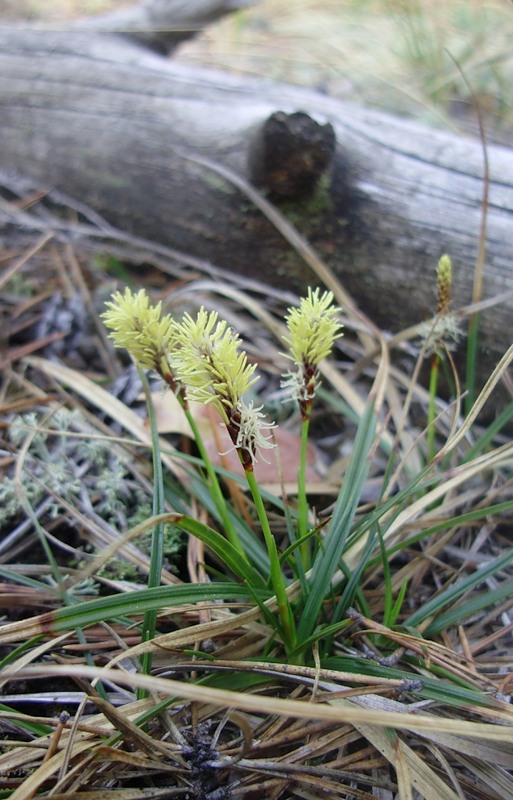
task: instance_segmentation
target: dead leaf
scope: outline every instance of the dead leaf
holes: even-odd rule
[[[272,431],[277,448],[258,454],[254,472],[258,482],[267,485],[296,484],[299,464],[301,440],[299,434],[279,426]],[[208,454],[214,464],[228,469],[238,475],[243,476],[244,472],[230,438],[217,412],[213,407],[195,403],[190,403],[191,412],[199,429]],[[170,392],[158,392],[153,395],[153,400],[159,433],[175,433],[192,437],[187,420],[175,396]],[[320,474],[315,465],[319,463],[319,455],[315,446],[310,442],[307,449],[307,483],[319,483]]]

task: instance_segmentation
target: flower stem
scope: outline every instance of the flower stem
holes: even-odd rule
[[[152,440],[153,470],[153,512],[154,516],[163,514],[165,510],[163,474],[158,432],[155,413],[148,380],[143,370],[139,368],[139,375],[142,382],[145,395]],[[160,586],[163,561],[163,540],[164,528],[162,523],[158,523],[152,530],[150,562],[150,566],[147,583],[148,589]],[[143,622],[142,641],[147,641],[155,637],[157,614],[156,610],[145,611]],[[151,674],[152,654],[148,652],[142,655],[142,668],[143,674]]]
[[[429,402],[427,424],[427,460],[429,464],[435,456],[435,438],[436,430],[434,422],[436,417],[436,401],[440,360],[439,355],[434,353],[432,359],[429,389]]]
[[[301,443],[300,460],[298,474],[298,538],[306,537],[308,530],[308,509],[306,487],[306,474],[307,452],[308,439],[310,419],[310,413],[303,417],[301,436]],[[310,540],[305,538],[300,547],[300,551],[303,568],[306,572],[311,566],[311,547]]]
[[[190,409],[186,393],[176,381],[175,377],[168,364],[164,362],[157,371],[175,395],[187,419],[209,479],[209,491],[223,523],[225,534],[232,545],[237,549],[241,556],[248,563],[248,559],[234,525],[230,517],[225,499],[220,487],[216,473],[206,449],[198,427]]]
[[[265,542],[270,562],[270,578],[272,587],[277,599],[279,615],[283,631],[284,641],[287,650],[292,650],[295,646],[296,638],[294,618],[286,592],[286,588],[282,572],[275,540],[270,528],[267,514],[263,502],[259,487],[254,475],[253,468],[245,470],[246,479],[252,494]]]
[[[217,476],[207,452],[199,430],[195,420],[188,407],[184,405],[184,412],[189,424],[209,479],[209,490],[221,518],[226,536],[229,541],[238,551],[243,559],[248,563],[248,558],[229,513],[225,498],[221,490]]]

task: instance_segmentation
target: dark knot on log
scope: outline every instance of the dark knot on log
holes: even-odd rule
[[[314,192],[319,179],[328,167],[334,154],[336,141],[333,126],[329,123],[321,125],[305,112],[286,113],[279,111],[270,116],[257,131],[250,146],[248,157],[249,176],[252,182],[277,197],[288,198],[302,197]]]

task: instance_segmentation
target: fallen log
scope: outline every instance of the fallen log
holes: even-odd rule
[[[99,16],[88,17],[77,20],[70,29],[98,33],[117,33],[128,37],[161,54],[172,52],[179,43],[194,36],[205,27],[225,15],[252,4],[255,0],[148,0],[142,3]]]
[[[91,205],[114,225],[233,270],[260,277],[271,284],[300,289],[319,280],[249,197],[244,185],[256,184],[314,247],[362,308],[382,327],[396,332],[434,313],[436,263],[443,252],[451,254],[454,264],[453,304],[456,308],[470,303],[483,211],[484,180],[483,152],[480,142],[341,102],[305,89],[188,67],[150,52],[139,43],[117,35],[78,30],[59,31],[0,30],[0,96],[2,126],[0,168],[27,175],[45,188],[57,188]],[[488,146],[490,172],[483,298],[500,297],[505,301],[482,314],[479,363],[482,380],[510,344],[513,327],[513,270],[511,263],[513,236],[513,153],[505,147]]]

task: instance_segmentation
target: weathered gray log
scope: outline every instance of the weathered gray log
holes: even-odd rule
[[[92,205],[111,222],[133,232],[228,267],[294,289],[315,281],[310,270],[257,208],[231,182],[188,156],[207,157],[249,179],[248,161],[265,122],[276,112],[306,112],[322,124],[331,123],[337,140],[333,161],[313,192],[274,200],[329,264],[362,308],[386,329],[399,330],[433,314],[435,298],[434,274],[437,260],[444,251],[452,255],[455,269],[454,306],[469,304],[482,215],[483,161],[481,143],[346,104],[307,90],[188,67],[164,59],[121,37],[78,33],[38,33],[12,31],[0,33],[0,93],[1,115],[0,168],[20,172],[48,187],[55,187]],[[504,295],[513,290],[513,153],[505,147],[488,147],[491,174],[484,297]],[[483,314],[480,371],[486,375],[512,340],[513,305],[510,300]]]
[[[252,4],[255,0],[147,0],[139,5],[126,8],[108,14],[81,19],[71,29],[100,33],[120,33],[142,43],[145,46],[160,53],[169,53],[181,42],[194,36],[205,27],[226,14]]]
[[[146,0],[143,2],[100,15],[82,17],[65,24],[66,30],[70,32],[83,32],[109,34],[118,34],[139,42],[149,49],[162,54],[170,53],[180,43],[195,36],[208,25],[232,12],[252,5],[256,0]],[[41,34],[48,31],[48,22],[43,19],[30,24],[30,29]],[[10,27],[27,28],[26,19],[18,22],[14,22]]]

